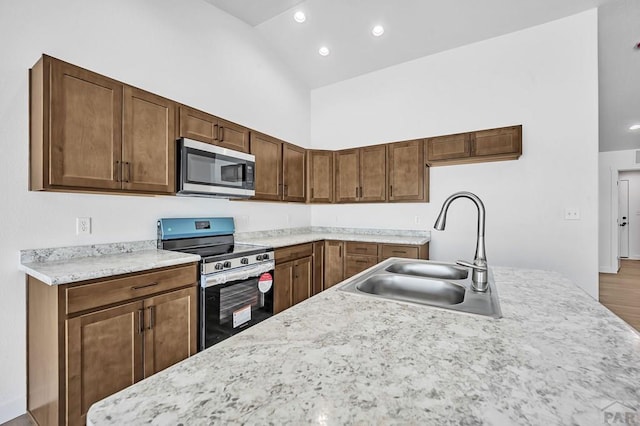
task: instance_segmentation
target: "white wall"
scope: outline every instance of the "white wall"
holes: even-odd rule
[[[515,161],[431,168],[431,200],[429,204],[322,206],[312,206],[312,224],[319,225],[416,229],[416,216],[420,227],[431,229],[445,196],[460,190],[473,191],[484,200],[487,210],[487,251],[489,264],[539,268],[561,271],[596,299],[598,294],[597,255],[598,70],[597,57],[597,13],[595,9],[565,19],[413,61],[312,91],[311,98],[311,143],[313,147],[335,149],[519,124],[523,124],[523,157]],[[446,232],[432,232],[431,255],[433,259],[452,260],[473,257],[475,245],[476,214],[474,205],[464,199],[451,206]],[[578,208],[582,217],[577,221],[564,221],[564,210],[568,207]]]
[[[19,249],[154,239],[156,219],[163,216],[230,215],[239,218],[238,230],[247,231],[311,224],[309,208],[303,205],[259,203],[176,197],[145,197],[42,193],[28,192],[28,69],[45,53],[170,98],[221,116],[302,146],[309,145],[309,91],[275,57],[256,36],[251,28],[200,0],[54,0],[5,0],[0,3],[0,150],[0,180],[2,187],[0,210],[0,317],[0,423],[25,412],[25,277],[17,270]],[[83,238],[75,236],[74,225],[77,216],[93,217],[93,235]]]
[[[599,271],[606,273],[616,273],[618,269],[618,248],[619,240],[617,219],[618,215],[618,195],[617,184],[619,171],[630,170],[640,170],[640,164],[635,163],[636,155],[636,150],[623,150],[621,151],[614,151],[600,152],[599,158]]]
[[[620,172],[618,180],[627,180],[628,182],[629,215],[627,221],[627,231],[629,234],[629,254],[628,258],[638,260],[640,259],[640,171],[627,171],[623,172]]]

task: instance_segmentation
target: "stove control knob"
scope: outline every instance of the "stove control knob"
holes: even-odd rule
[[[223,269],[223,265],[222,263],[218,263],[216,264],[215,265],[215,270],[219,270]]]
[[[268,260],[269,258],[269,254],[265,253],[263,256],[263,260]]]
[[[261,255],[257,255],[256,258],[257,261],[259,261],[263,260],[263,256]]]
[[[241,264],[247,265],[249,262],[248,258],[242,258],[241,260]]]
[[[225,261],[223,265],[224,268],[230,268],[231,266],[231,262],[229,261]]]

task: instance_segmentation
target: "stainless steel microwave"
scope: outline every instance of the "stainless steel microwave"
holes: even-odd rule
[[[177,143],[177,194],[182,195],[192,195],[225,198],[247,198],[255,195],[254,183],[255,156],[245,153],[185,138],[180,138]]]

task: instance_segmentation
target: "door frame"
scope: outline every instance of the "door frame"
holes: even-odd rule
[[[629,180],[620,178],[620,172],[619,174],[619,178],[617,182],[618,194],[617,193],[618,205],[618,214],[616,218],[616,222],[618,226],[618,270],[620,267],[621,258],[629,259],[629,227],[626,226],[629,222]],[[623,200],[626,196],[626,217],[621,218],[622,212],[620,211]],[[626,241],[626,256],[622,256],[623,252],[623,231],[626,231],[627,236]],[[624,221],[626,220],[625,226],[621,225],[620,221]],[[627,190],[623,192],[623,186]]]

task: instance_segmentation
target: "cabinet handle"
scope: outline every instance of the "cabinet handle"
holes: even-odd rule
[[[393,250],[392,253],[401,254],[406,254],[406,251]]]
[[[393,187],[394,186],[390,185],[390,197],[393,197]]]
[[[151,306],[147,309],[149,309],[150,315],[150,323],[148,329],[149,330],[153,329],[154,328],[155,320],[155,306]]]
[[[138,333],[141,334],[144,332],[144,324],[143,309],[139,309],[138,312]]]
[[[145,285],[138,286],[134,286],[130,288],[133,290],[137,290],[151,287],[159,285],[158,284],[157,282],[153,282]]]
[[[127,169],[127,179],[124,181],[128,184],[131,178],[131,163],[129,162],[125,162]]]
[[[284,193],[284,188],[283,190],[284,185],[282,184],[278,184],[278,188],[277,193],[276,195],[280,195]]]
[[[218,141],[219,133],[219,127],[216,123],[214,126],[213,139],[213,141]]]
[[[355,262],[359,264],[365,263],[369,263],[367,261],[363,260],[356,260]]]
[[[122,171],[121,162],[118,160],[116,160],[115,167],[114,171],[115,177],[116,182],[121,182],[122,180]]]
[[[360,186],[360,198],[361,198],[363,197],[363,193],[362,186]]]
[[[342,245],[339,245],[339,257],[342,257]]]
[[[225,127],[221,126],[219,128],[219,141],[222,142],[224,141],[224,128]]]
[[[358,187],[356,187],[355,190],[355,198],[358,198]]]
[[[311,188],[311,197],[313,200],[314,196],[314,188]]]

